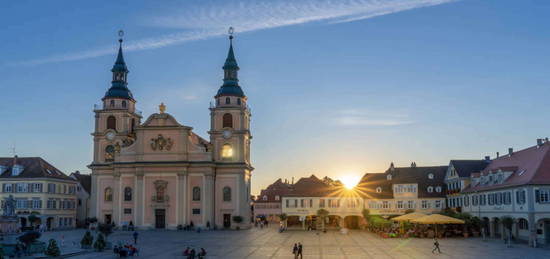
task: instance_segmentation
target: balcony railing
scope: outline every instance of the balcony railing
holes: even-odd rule
[[[152,196],[152,202],[161,203],[168,202],[169,200],[169,196],[167,195],[163,195],[165,196]]]

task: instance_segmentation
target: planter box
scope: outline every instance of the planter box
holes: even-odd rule
[[[41,241],[35,241],[29,245],[29,251],[31,254],[40,253],[44,253],[46,250],[46,243]]]

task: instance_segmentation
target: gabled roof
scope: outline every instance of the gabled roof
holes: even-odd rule
[[[414,167],[389,168],[385,173],[369,173],[365,174],[358,185],[358,189],[368,198],[383,199],[389,199],[394,197],[393,192],[393,184],[417,184],[418,198],[422,198],[445,197],[446,187],[444,180],[448,166],[441,166],[419,167],[414,166]],[[433,192],[428,192],[428,187],[433,187]],[[441,187],[441,192],[436,192],[436,187]],[[379,187],[383,190],[379,193],[375,191]],[[432,179],[428,178],[430,174],[434,175]],[[391,180],[388,180],[388,175],[391,175]]]
[[[499,170],[513,172],[503,183],[490,185],[481,185],[471,186],[462,192],[470,192],[522,185],[531,184],[550,184],[550,142],[543,142],[540,146],[536,145],[513,153],[509,155],[502,156],[491,161],[491,163],[482,171],[482,175],[486,175],[490,173],[498,172]]]
[[[450,164],[452,164],[456,171],[460,178],[461,177],[470,177],[470,174],[474,172],[479,172],[483,170],[488,165],[490,161],[486,160],[452,160],[451,159]]]
[[[39,157],[18,157],[14,160],[14,157],[0,157],[0,168],[3,168],[2,172],[0,172],[0,179],[7,179],[30,178],[47,178],[68,180],[75,181],[46,161]],[[12,176],[12,169],[15,161],[17,165],[23,166],[23,170],[18,176]]]
[[[352,192],[347,191],[340,181],[335,181],[327,177],[320,179],[313,174],[309,177],[303,177],[298,180],[292,187],[292,192],[284,196],[291,197],[342,197],[354,195]]]
[[[77,180],[85,191],[89,194],[91,194],[91,175],[87,174],[82,174],[78,171],[74,172],[76,173],[71,173],[71,175],[70,176]]]
[[[264,202],[281,202],[282,197],[288,195],[292,190],[292,188],[290,184],[283,183],[282,179],[280,178],[270,185],[265,189],[261,190],[260,194],[255,201],[255,202],[259,203]],[[279,196],[279,200],[275,200],[275,196]],[[267,200],[262,199],[266,195],[267,199]]]

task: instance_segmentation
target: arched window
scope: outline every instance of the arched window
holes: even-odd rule
[[[104,201],[109,202],[111,202],[113,199],[113,192],[111,188],[110,187],[106,187],[108,188],[105,188],[104,193]]]
[[[193,201],[200,201],[201,197],[201,192],[200,187],[196,186],[195,187],[194,186],[192,190],[193,194],[192,192],[192,197]]]
[[[127,101],[122,101],[122,107],[125,108],[126,108],[127,103],[125,102]]]
[[[228,97],[226,97],[225,102],[225,104],[230,104],[230,98]]]
[[[112,129],[116,131],[116,118],[113,116],[109,116],[107,119],[107,129]]]
[[[227,128],[225,127],[232,128],[233,126],[233,122],[232,115],[229,113],[227,113],[223,115],[223,122],[222,124],[223,128]]]
[[[132,199],[132,188],[130,187],[125,187],[124,192],[124,201],[131,201]]]
[[[430,185],[427,189],[428,192],[431,193],[433,192],[433,187],[431,186]]]
[[[231,188],[227,186],[223,188],[223,201],[227,202],[231,201]]]
[[[518,228],[524,230],[528,229],[528,221],[526,219],[520,218],[517,223],[518,224]]]
[[[110,102],[110,107],[114,107],[115,106],[115,102],[116,101],[112,100]]]
[[[376,190],[377,193],[381,193],[382,192],[382,188],[381,187],[377,187]]]
[[[436,192],[440,193],[442,191],[441,186],[437,186],[436,188]]]
[[[222,158],[228,158],[232,157],[233,153],[233,152],[232,148],[230,144],[224,144],[222,148]]]
[[[237,104],[240,105],[241,105],[241,98],[237,98]]]
[[[105,149],[105,161],[112,161],[114,160],[114,156],[115,150],[114,146],[110,145],[108,145]]]

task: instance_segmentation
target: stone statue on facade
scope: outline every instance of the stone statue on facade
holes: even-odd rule
[[[3,210],[3,216],[7,217],[11,217],[15,216],[15,211],[16,201],[13,197],[13,195],[8,196],[10,197],[5,198]]]

